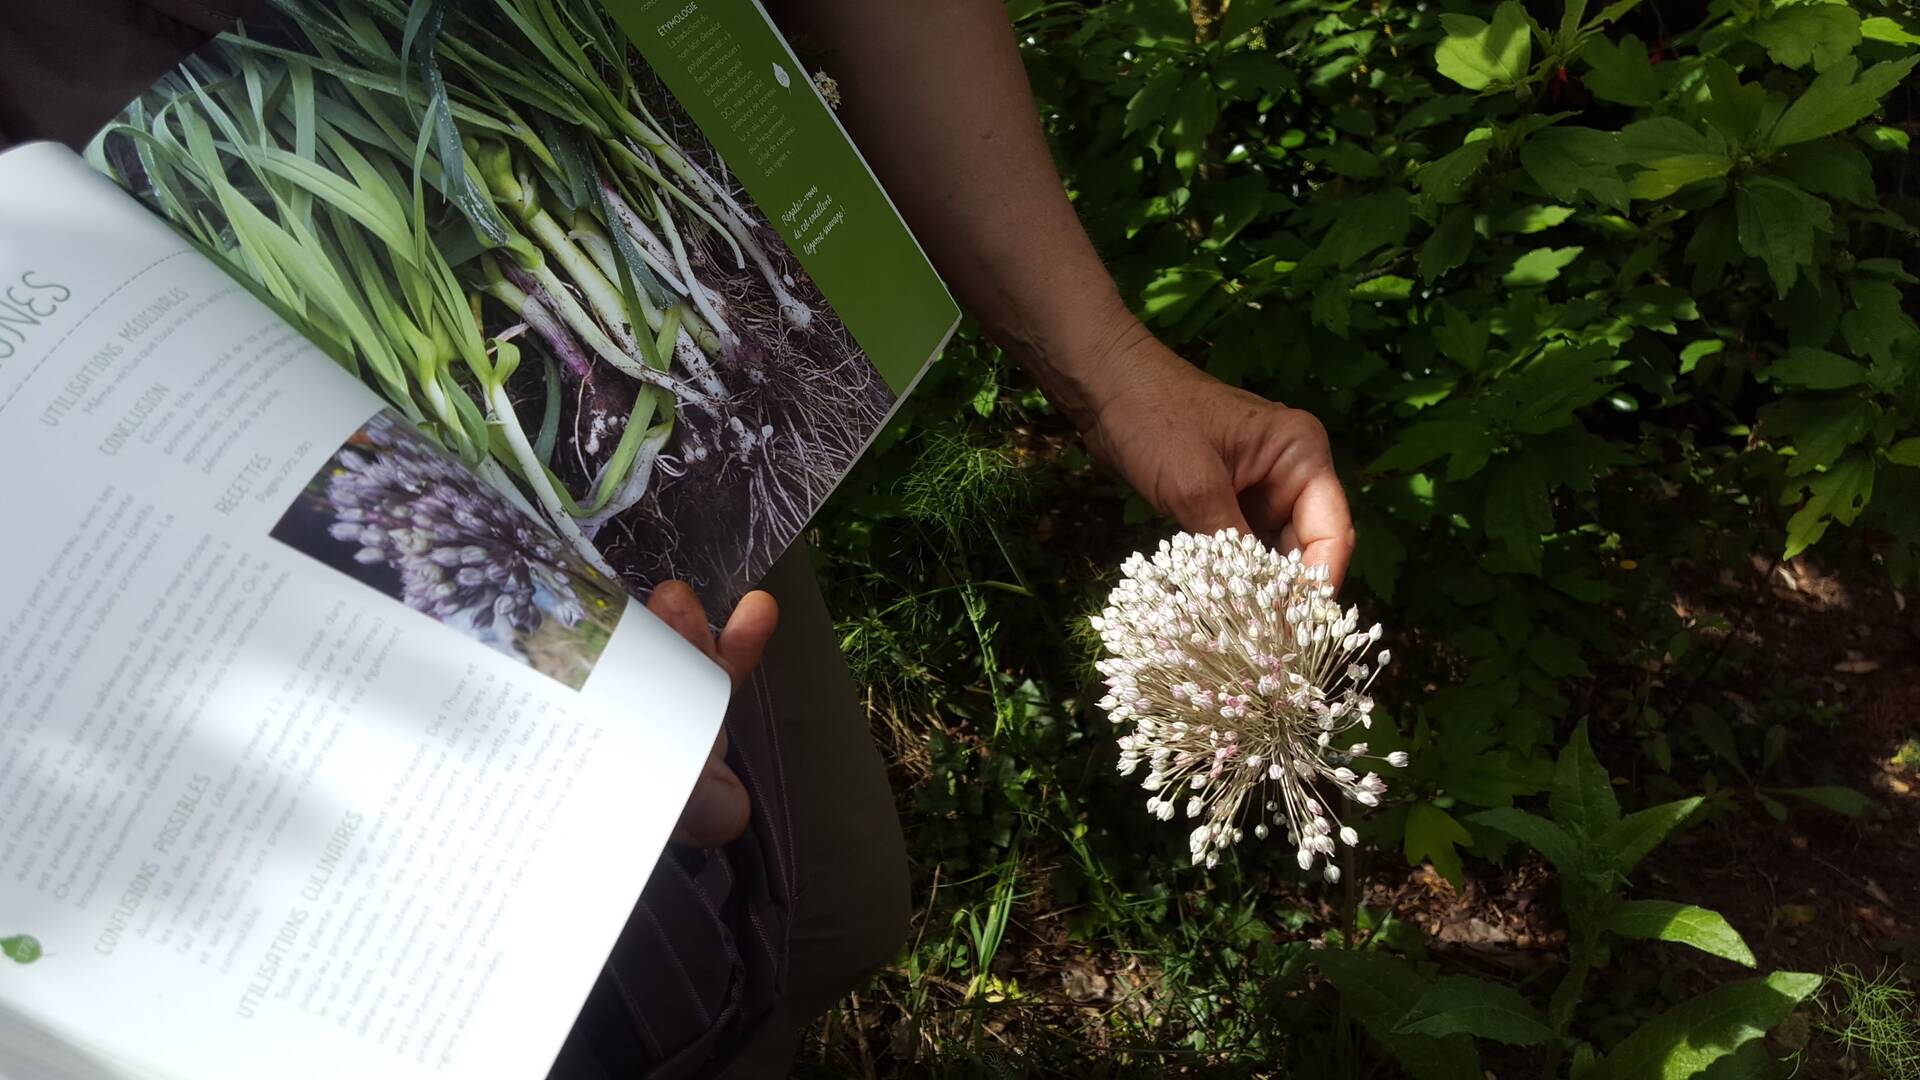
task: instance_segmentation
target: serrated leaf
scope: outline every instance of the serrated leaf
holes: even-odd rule
[[[1231,42],[1250,32],[1274,13],[1279,0],[1235,0],[1226,8],[1219,40]]]
[[[1690,945],[1705,952],[1751,968],[1756,964],[1753,954],[1739,933],[1732,928],[1718,912],[1697,906],[1662,900],[1639,900],[1621,902],[1608,919],[1608,929],[1619,936],[1641,940],[1659,940]]]
[[[1856,58],[1846,57],[1820,73],[1803,94],[1791,104],[1779,119],[1769,137],[1772,146],[1784,147],[1840,132],[1863,120],[1877,109],[1881,98],[1902,82],[1920,61],[1919,54],[1902,60],[1882,62],[1860,72]]]
[[[1448,813],[1428,803],[1422,802],[1410,806],[1404,828],[1404,852],[1411,866],[1430,860],[1436,872],[1458,888],[1463,882],[1462,861],[1456,846],[1472,844],[1471,834]]]
[[[1219,117],[1219,104],[1216,90],[1211,80],[1206,78],[1189,78],[1177,92],[1170,108],[1162,138],[1173,152],[1173,164],[1184,179],[1191,179],[1200,161],[1206,138],[1212,133]]]
[[[1542,535],[1553,531],[1554,521],[1548,485],[1539,458],[1526,454],[1505,455],[1490,471],[1490,481],[1484,509],[1484,527],[1489,538],[1501,542],[1520,564],[1536,575],[1541,571],[1543,551]]]
[[[1497,807],[1472,814],[1467,820],[1474,825],[1487,827],[1527,844],[1546,858],[1564,877],[1581,873],[1584,866],[1580,845],[1559,825],[1535,814],[1509,807]]]
[[[1539,248],[1528,251],[1519,256],[1503,276],[1502,283],[1509,287],[1530,287],[1543,285],[1556,279],[1562,270],[1585,250],[1580,245],[1558,248]]]
[[[1862,38],[1898,45],[1920,45],[1920,36],[1909,31],[1894,19],[1886,16],[1874,16],[1862,20],[1860,27]]]
[[[1494,231],[1530,235],[1558,226],[1572,217],[1575,212],[1573,207],[1534,204],[1517,207],[1500,218],[1493,226]]]
[[[1715,133],[1704,133],[1673,117],[1660,117],[1630,124],[1621,132],[1621,148],[1629,161],[1642,168],[1627,181],[1632,198],[1651,200],[1664,198],[1691,183],[1724,175],[1731,169],[1732,163],[1723,140]]]
[[[1554,1035],[1540,1011],[1509,986],[1467,976],[1448,976],[1439,980],[1421,996],[1394,1029],[1399,1033],[1437,1037],[1467,1035],[1517,1045],[1538,1045]]]
[[[1633,324],[1669,334],[1678,333],[1678,323],[1697,320],[1700,314],[1693,298],[1680,288],[1664,285],[1643,285],[1633,289],[1623,298],[1617,310]]]
[[[1446,211],[1437,227],[1421,247],[1418,258],[1418,269],[1422,279],[1430,283],[1454,268],[1464,263],[1471,250],[1475,234],[1473,226],[1474,213],[1470,207],[1452,207]],[[1485,340],[1483,336],[1479,355],[1484,355]]]
[[[1850,284],[1849,290],[1854,306],[1842,317],[1841,326],[1849,348],[1856,354],[1889,366],[1896,365],[1895,352],[1898,341],[1920,337],[1920,326],[1905,312],[1901,289],[1896,283],[1856,277]]]
[[[1351,290],[1352,299],[1365,302],[1402,301],[1410,298],[1414,283],[1410,278],[1394,275],[1381,275],[1356,283]]]
[[[1785,297],[1798,276],[1800,266],[1813,264],[1815,233],[1832,231],[1831,209],[1828,204],[1784,180],[1761,175],[1748,181],[1735,196],[1739,243],[1750,256],[1764,260],[1779,296]]]
[[[1530,178],[1552,197],[1563,202],[1577,202],[1583,192],[1591,194],[1594,201],[1621,211],[1626,209],[1629,197],[1626,183],[1620,178],[1619,167],[1627,161],[1617,134],[1588,128],[1555,126],[1533,134],[1520,148],[1521,165]]]
[[[1159,127],[1164,123],[1174,96],[1190,73],[1184,66],[1178,63],[1164,63],[1158,70],[1154,71],[1128,101],[1122,132],[1129,135]]]
[[[1208,267],[1174,266],[1162,271],[1142,292],[1141,315],[1146,321],[1163,325],[1176,323],[1221,282],[1222,274]]]
[[[1415,176],[1415,184],[1425,194],[1441,204],[1459,201],[1471,180],[1485,165],[1493,146],[1492,139],[1484,139],[1464,144],[1440,158],[1422,167]]]
[[[1791,68],[1803,67],[1811,61],[1816,70],[1823,70],[1848,57],[1861,39],[1861,18],[1845,4],[1797,4],[1777,8],[1773,13],[1750,28],[1749,37],[1765,48],[1775,62]]]
[[[1530,64],[1532,42],[1528,20],[1521,5],[1513,0],[1505,0],[1496,10],[1491,24],[1473,16],[1449,13],[1439,16],[1446,35],[1437,47],[1435,56],[1438,72],[1467,88],[1476,91],[1515,83],[1525,76]]]
[[[1861,385],[1867,382],[1869,373],[1866,367],[1848,358],[1823,350],[1800,346],[1790,348],[1785,357],[1766,368],[1761,374],[1763,378],[1788,385],[1817,390],[1832,390]]]
[[[1600,37],[1589,40],[1582,54],[1591,67],[1584,80],[1586,88],[1600,99],[1632,106],[1650,106],[1660,98],[1659,86],[1644,45],[1636,36],[1629,35],[1616,44]]]
[[[1393,188],[1357,198],[1346,204],[1325,237],[1301,264],[1303,268],[1329,266],[1344,269],[1363,256],[1383,246],[1397,246],[1405,241],[1411,222],[1411,201],[1406,191]]]
[[[1622,874],[1630,872],[1646,855],[1659,846],[1672,831],[1687,820],[1706,800],[1697,796],[1662,804],[1627,815],[1601,833],[1596,842],[1610,854],[1617,870]]]
[[[1872,205],[1876,199],[1870,163],[1863,152],[1851,144],[1835,139],[1826,139],[1793,146],[1773,161],[1773,168],[1809,192],[1864,206]]]
[[[1796,1005],[1818,989],[1822,977],[1808,973],[1777,972],[1765,977],[1740,981],[1708,991],[1664,1013],[1639,1027],[1596,1064],[1586,1080],[1687,1080],[1722,1057],[1759,1038],[1788,1015]]]
[[[1574,729],[1556,764],[1554,784],[1548,799],[1553,818],[1577,838],[1598,837],[1621,820],[1618,802],[1613,792],[1610,777],[1593,752],[1584,719]]]
[[[1809,493],[1806,501],[1787,522],[1788,540],[1784,558],[1793,558],[1820,540],[1831,522],[1848,525],[1855,521],[1871,499],[1875,469],[1874,459],[1867,454],[1853,453],[1823,473],[1815,475],[1806,483]]]
[[[1406,962],[1384,954],[1346,950],[1324,950],[1311,954],[1312,961],[1341,994],[1343,1006],[1400,1061],[1415,1080],[1483,1080],[1478,1056],[1470,1037],[1454,1036],[1438,1039],[1395,1032],[1397,1021],[1419,1000],[1430,984]]]

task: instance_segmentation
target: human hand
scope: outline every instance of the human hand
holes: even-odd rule
[[[1307,564],[1327,564],[1334,585],[1342,581],[1357,541],[1347,502],[1333,465],[1326,429],[1309,413],[1275,403],[1227,385],[1187,363],[1141,328],[1096,366],[1085,384],[1084,436],[1095,455],[1119,472],[1143,497],[1190,532],[1211,532],[1230,527],[1255,534],[1284,552],[1300,549]]]
[[[647,606],[650,611],[725,670],[737,689],[753,671],[778,622],[778,607],[771,594],[757,591],[744,596],[717,637],[712,634],[702,605],[691,587],[674,580],[655,587]],[[739,837],[749,823],[751,808],[745,787],[725,762],[729,738],[723,725],[711,749],[706,764],[689,797],[672,837],[674,842],[702,848],[720,847]]]

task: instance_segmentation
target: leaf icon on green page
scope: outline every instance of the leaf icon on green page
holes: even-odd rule
[[[0,950],[9,958],[20,964],[30,964],[40,959],[43,953],[41,944],[35,937],[25,934],[0,938]]]
[[[788,89],[791,85],[791,78],[789,74],[782,65],[776,62],[773,66],[775,81],[784,89]]]

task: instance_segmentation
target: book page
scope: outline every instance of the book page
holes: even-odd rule
[[[488,445],[477,419],[484,411],[502,425],[492,450],[557,529],[585,537],[636,596],[669,577],[692,583],[712,614],[723,615],[799,534],[877,434],[958,324],[957,306],[803,66],[756,3],[706,0],[528,0],[425,6],[374,0],[274,0],[144,94],[95,142],[90,159],[229,268],[281,303],[311,337],[359,364],[364,380],[397,408],[416,410],[445,445]],[[499,388],[488,385],[494,339],[508,342],[515,361]]]
[[[191,245],[63,148],[40,144],[0,155],[0,497],[8,518],[0,614],[0,1060],[23,1076],[158,1075],[201,1077],[543,1076],[641,890],[715,735],[729,691],[723,674],[534,519],[512,487],[497,488],[451,457]]]

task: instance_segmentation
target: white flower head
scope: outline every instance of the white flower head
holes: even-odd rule
[[[1095,622],[1107,654],[1099,666],[1110,691],[1101,703],[1114,722],[1131,726],[1121,738],[1121,771],[1128,774],[1143,757],[1155,766],[1142,786],[1159,794],[1150,810],[1163,819],[1177,798],[1198,825],[1189,836],[1193,863],[1210,866],[1243,835],[1238,821],[1251,801],[1257,840],[1268,836],[1261,805],[1293,844],[1302,870],[1325,856],[1324,878],[1337,882],[1334,835],[1351,846],[1358,836],[1332,817],[1333,791],[1360,805],[1377,806],[1387,786],[1378,774],[1353,768],[1363,757],[1404,768],[1404,751],[1372,759],[1364,742],[1341,748],[1347,731],[1372,725],[1371,683],[1390,658],[1384,651],[1369,665],[1365,654],[1384,634],[1378,624],[1361,629],[1357,610],[1337,605],[1326,566],[1305,566],[1300,551],[1282,555],[1231,528],[1211,535],[1179,534],[1161,543],[1156,553],[1130,556],[1102,614]]]

